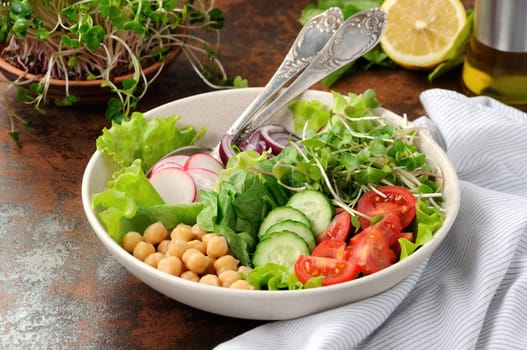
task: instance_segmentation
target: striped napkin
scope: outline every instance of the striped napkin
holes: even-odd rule
[[[491,349],[527,349],[527,114],[486,97],[469,98],[456,92],[432,88],[421,94],[421,101],[429,117],[420,118],[419,123],[434,123],[450,158],[459,175],[461,191],[461,207],[456,221],[438,250],[416,271],[395,287],[379,295],[331,310],[292,320],[271,322],[258,327],[219,345],[216,350],[239,349]]]

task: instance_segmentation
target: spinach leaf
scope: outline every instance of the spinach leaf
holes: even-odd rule
[[[234,254],[243,264],[250,266],[250,256],[254,250],[256,244],[259,227],[263,219],[271,209],[284,204],[288,197],[272,177],[263,175],[248,169],[234,168],[222,181],[217,192],[202,192],[203,210],[198,214],[197,222],[203,229],[215,232],[225,236]]]

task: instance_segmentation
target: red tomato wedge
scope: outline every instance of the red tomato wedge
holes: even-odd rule
[[[389,266],[395,262],[397,258],[393,251],[391,249],[383,234],[377,225],[373,225],[355,235],[350,241],[350,244],[347,249],[346,259],[358,265],[361,272],[365,274],[370,274],[381,270]]]
[[[350,215],[347,211],[342,211],[337,213],[330,224],[316,239],[317,243],[319,243],[328,239],[335,239],[345,241],[349,234],[351,226],[351,220]]]
[[[372,226],[375,226],[383,236],[389,246],[391,246],[397,242],[397,240],[400,236],[402,229],[402,225],[397,214],[392,213],[388,213],[384,218]]]
[[[380,215],[385,216],[389,214],[397,214],[403,229],[407,227],[414,219],[416,211],[416,198],[408,189],[398,186],[384,186],[376,189],[376,191],[372,190],[364,194],[359,200],[357,204],[357,210],[362,213],[372,217],[378,216]],[[371,222],[365,218],[361,217],[359,218],[362,228],[364,229],[370,226]],[[384,196],[380,195],[379,192],[383,194]]]
[[[341,260],[344,259],[347,244],[344,240],[336,239],[326,239],[317,245],[313,251],[311,252],[311,256],[315,256],[322,257],[332,258]]]
[[[359,267],[354,263],[349,261],[323,257],[301,255],[297,260],[295,264],[295,273],[300,282],[305,284],[310,278],[315,277],[322,276],[322,285],[325,286],[349,281],[356,278],[359,273]]]

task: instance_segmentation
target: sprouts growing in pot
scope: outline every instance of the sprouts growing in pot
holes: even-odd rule
[[[175,50],[181,50],[199,76],[211,87],[219,88],[234,84],[229,79],[216,55],[220,42],[220,33],[224,20],[222,11],[214,6],[214,0],[190,0],[186,1],[168,0],[17,0],[0,2],[0,45],[4,45],[0,57],[25,73],[8,84],[17,87],[16,100],[32,105],[43,113],[43,107],[48,101],[48,89],[52,79],[65,80],[65,96],[54,101],[58,105],[68,106],[78,102],[83,97],[71,94],[68,83],[74,80],[101,80],[101,87],[108,87],[112,93],[106,112],[107,119],[119,122],[127,119],[163,67],[165,58]],[[162,63],[152,76],[145,76],[144,68],[156,62]],[[13,119],[20,117],[10,114],[12,127],[11,134],[18,142],[18,134],[14,127]],[[117,83],[114,79],[127,73],[131,76]],[[212,38],[213,44],[209,44],[208,38]],[[205,34],[198,37],[197,32]]]

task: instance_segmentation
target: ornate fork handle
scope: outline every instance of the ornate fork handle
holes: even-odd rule
[[[245,139],[277,112],[311,86],[347,64],[358,58],[371,49],[379,42],[386,22],[386,14],[381,8],[374,8],[357,14],[347,19],[339,28],[313,60],[290,86],[280,95],[263,109],[237,133],[233,134],[233,143],[237,144],[241,140]]]
[[[275,89],[280,88],[295,75],[297,74],[311,62],[343,22],[342,11],[338,8],[330,8],[321,15],[314,17],[312,21],[307,22],[303,30],[303,35],[299,35],[297,41],[293,45],[275,74],[276,80],[271,79],[272,84]]]
[[[283,61],[263,90],[256,98],[235,121],[227,132],[227,134],[234,134],[246,126],[255,113],[262,108],[268,100],[272,97],[290,80],[312,62],[312,61],[336,31],[343,21],[342,11],[339,8],[333,7],[314,17],[304,25]]]

